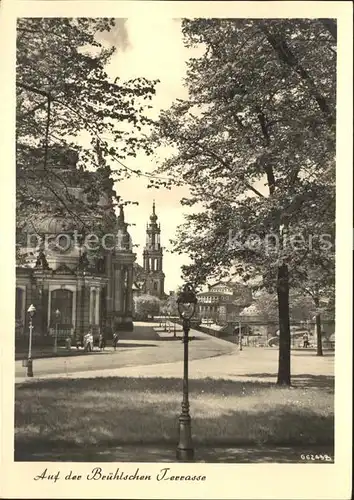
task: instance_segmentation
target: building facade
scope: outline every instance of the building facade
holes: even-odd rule
[[[66,201],[69,208],[76,200],[81,207],[81,216],[77,217],[39,213],[31,217],[31,224],[21,230],[25,235],[27,243],[21,242],[16,270],[16,340],[27,337],[29,320],[27,310],[32,303],[37,309],[33,318],[34,336],[49,339],[57,335],[58,339],[70,337],[73,341],[77,341],[90,331],[97,337],[102,331],[108,338],[114,330],[129,330],[133,328],[132,318],[133,304],[133,266],[135,258],[125,220],[123,206],[119,210],[119,216],[115,214],[110,196],[103,192],[97,202],[97,222],[101,232],[93,235],[99,240],[93,251],[92,245],[83,235],[87,230],[84,226],[90,224],[93,215],[87,216],[85,186],[74,184],[67,188],[71,195]],[[70,183],[70,174],[76,167],[73,163],[56,166],[56,175],[65,177]],[[36,242],[29,246],[27,241]]]
[[[251,304],[252,300],[252,294],[249,288],[241,284],[229,281],[230,282],[219,282],[209,287],[208,291],[199,293],[197,296],[198,301],[197,310],[197,315],[202,322],[210,322],[223,324],[233,320],[233,318],[237,317],[244,308]]]

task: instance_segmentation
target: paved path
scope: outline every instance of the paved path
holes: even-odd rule
[[[66,358],[35,360],[35,379],[23,378],[23,367],[16,366],[16,382],[33,382],[37,379],[59,378],[126,377],[183,377],[183,344],[178,340],[161,340],[158,333],[148,325],[141,324],[136,327],[133,337],[121,335],[121,348],[116,351]],[[190,331],[198,338],[190,343],[190,351],[189,376],[191,380],[208,378],[217,379],[275,382],[277,377],[278,357],[278,349],[256,348],[246,347],[240,352],[237,346],[199,332]],[[170,446],[146,445],[126,445],[120,446],[77,449],[17,450],[16,459],[20,461],[119,462],[175,462],[175,449]],[[210,463],[306,463],[302,456],[311,455],[327,456],[328,460],[319,460],[309,463],[331,463],[334,456],[333,446],[310,446],[301,448],[272,446],[222,447],[196,447],[195,461]],[[293,385],[311,387],[334,393],[334,355],[329,353],[322,357],[317,357],[314,352],[304,351],[292,351],[291,366]]]
[[[173,333],[167,334],[155,324],[147,323],[139,323],[134,326],[134,332],[121,332],[117,350],[115,352],[111,346],[101,352],[97,350],[91,353],[76,353],[76,349],[72,347],[72,355],[35,359],[33,365],[35,378],[53,376],[81,376],[85,373],[89,376],[96,376],[101,373],[105,376],[116,370],[123,370],[123,372],[130,367],[140,370],[141,366],[149,365],[154,366],[162,363],[181,362],[183,358],[183,345],[180,338],[183,332],[177,331],[177,338],[173,338]],[[190,360],[214,357],[235,352],[236,348],[233,344],[197,331],[191,330],[190,335],[196,338],[189,343],[189,352]],[[16,382],[24,379],[26,370],[22,365],[22,361],[15,361],[15,372]]]
[[[142,341],[121,339],[125,347],[118,350],[71,358],[43,359],[35,361],[35,378],[51,378],[55,377],[78,378],[107,377],[111,376],[130,377],[181,377],[183,372],[183,346],[180,341],[167,340],[157,341],[146,340]],[[238,347],[223,340],[212,337],[197,331],[191,331],[191,335],[195,335],[197,340],[190,342],[190,352],[189,375],[190,379],[211,378],[234,380],[261,380],[265,382],[276,382],[278,362],[278,349],[245,347],[240,353]],[[305,385],[309,387],[321,387],[333,390],[334,382],[334,357],[331,352],[322,357],[317,357],[315,352],[303,351],[292,351],[291,363],[292,381],[294,385]],[[16,366],[16,382],[25,382],[24,370],[21,366]],[[151,326],[142,324],[141,328],[146,333]],[[139,329],[135,331],[138,336]]]

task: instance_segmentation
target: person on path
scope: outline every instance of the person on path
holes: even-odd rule
[[[118,340],[118,335],[116,331],[113,335],[112,345],[113,345],[114,349],[115,351],[117,346]]]
[[[308,334],[306,332],[303,336],[303,348],[308,348],[309,346]]]
[[[105,340],[103,335],[102,332],[99,336],[99,348],[101,351],[104,350],[105,346]]]
[[[86,352],[91,352],[93,349],[93,336],[90,331],[89,334],[88,332],[84,337],[84,348]]]

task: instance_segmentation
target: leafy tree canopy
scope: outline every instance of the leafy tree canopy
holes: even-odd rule
[[[97,211],[97,198],[104,192],[120,201],[113,188],[113,181],[128,176],[132,173],[120,162],[130,156],[135,156],[138,149],[152,152],[144,134],[151,122],[148,116],[149,103],[155,92],[156,81],[138,78],[124,82],[118,77],[112,80],[105,70],[117,48],[107,47],[102,41],[102,33],[115,29],[115,19],[57,18],[23,18],[18,20],[17,31],[17,125],[16,136],[17,158],[17,220],[19,227],[25,221],[29,212],[69,212],[69,202],[75,203],[72,196],[62,197],[63,193],[68,194],[68,185],[84,185],[90,201],[81,211]],[[68,151],[77,156],[77,165],[73,167],[68,159]],[[59,163],[71,169],[58,170],[55,166]],[[84,172],[95,170],[96,176],[85,176]],[[70,209],[76,214],[80,211],[77,204]]]
[[[137,315],[143,317],[147,317],[151,316],[152,317],[156,315],[160,312],[160,300],[156,297],[148,294],[144,294],[134,298],[135,311]]]
[[[189,59],[186,83],[189,93],[188,100],[177,100],[170,109],[162,113],[158,125],[158,143],[175,147],[175,153],[160,167],[160,172],[168,172],[190,187],[191,196],[181,202],[187,205],[202,204],[204,211],[187,216],[186,225],[181,225],[175,251],[188,253],[194,263],[185,268],[186,277],[197,284],[213,276],[221,276],[233,266],[246,280],[255,274],[263,277],[262,285],[274,289],[277,270],[281,261],[290,267],[290,278],[296,281],[300,277],[294,272],[301,265],[307,267],[311,258],[315,266],[325,253],[320,237],[323,226],[334,234],[334,208],[336,45],[335,23],[330,20],[309,20],[196,19],[183,21],[183,32],[186,45],[203,48],[201,57]],[[308,251],[308,240],[313,235],[312,252]],[[291,240],[300,236],[294,250]]]

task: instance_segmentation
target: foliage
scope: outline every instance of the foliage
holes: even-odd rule
[[[274,322],[278,322],[277,302],[277,298],[275,294],[268,293],[264,290],[261,290],[255,295],[253,305],[258,313],[263,317],[265,321]]]
[[[153,317],[159,313],[160,309],[160,301],[157,297],[150,295],[147,294],[134,297],[134,305],[136,314],[140,317],[144,318]]]
[[[72,196],[62,197],[68,191],[69,181],[77,185],[84,185],[90,203],[80,211],[96,213],[98,196],[104,192],[119,202],[119,198],[113,189],[113,180],[118,180],[131,174],[121,161],[129,156],[135,156],[138,149],[143,149],[148,153],[152,152],[144,134],[151,121],[147,115],[150,101],[155,92],[155,82],[140,77],[123,83],[118,77],[112,82],[105,70],[117,48],[105,46],[101,41],[104,33],[116,28],[114,19],[58,18],[20,18],[17,25],[17,118],[16,138],[17,160],[17,223],[21,228],[29,213],[68,212],[77,215],[79,208]],[[71,178],[56,169],[57,164],[68,164],[68,151],[79,159],[76,168],[69,162],[72,171]],[[87,175],[92,169],[98,173],[94,177]]]
[[[187,216],[187,224],[181,227],[176,250],[189,253],[194,263],[185,269],[186,274],[197,282],[230,267],[235,259],[243,263],[236,268],[248,278],[250,270],[263,274],[264,284],[273,285],[279,256],[296,267],[303,257],[303,251],[294,252],[283,244],[281,251],[269,243],[268,254],[253,241],[272,233],[284,243],[285,234],[280,228],[286,229],[288,239],[300,233],[305,240],[319,218],[328,213],[333,216],[333,184],[327,181],[334,167],[335,52],[333,40],[319,20],[285,20],[269,21],[199,19],[182,23],[187,44],[203,44],[205,51],[203,56],[189,61],[187,83],[190,96],[188,101],[178,101],[166,112],[161,115],[159,133],[163,143],[176,145],[178,152],[162,165],[161,171],[173,171],[175,176],[190,186],[192,197],[181,201],[188,205],[203,204],[204,212]],[[311,83],[288,63],[282,60],[267,38],[268,33],[288,42],[299,67],[305,66],[308,76],[311,69]],[[324,113],[318,102],[320,93],[329,111]],[[263,180],[267,188],[261,191],[253,186]],[[237,242],[229,242],[237,234]]]
[[[293,289],[290,291],[289,304],[290,314],[291,320],[295,322],[307,321],[312,321],[316,312],[316,308],[312,298],[307,295],[300,289]],[[278,322],[277,299],[276,295],[269,293],[264,290],[260,290],[254,298],[254,304],[259,312],[267,321],[274,322]]]
[[[253,276],[262,276],[260,286],[273,293],[277,289],[281,338],[281,357],[287,357],[288,374],[286,383],[290,383],[290,348],[288,286],[299,281],[298,269],[307,268],[310,258],[314,264],[324,252],[319,223],[325,220],[329,226],[334,220],[334,208],[336,41],[335,23],[330,20],[306,19],[255,20],[245,19],[196,19],[182,21],[186,46],[199,46],[204,52],[200,57],[189,59],[186,83],[189,93],[188,100],[177,100],[168,111],[162,113],[158,125],[159,144],[173,146],[176,152],[160,168],[159,172],[173,172],[175,177],[190,187],[191,196],[181,202],[192,207],[200,203],[205,210],[188,216],[186,224],[180,226],[175,251],[188,253],[193,263],[184,269],[187,278],[194,283],[204,282],[209,278],[227,275],[231,267],[247,281]],[[309,238],[314,235],[313,248],[309,251]]]
[[[177,316],[179,315],[177,301],[177,294],[170,294],[166,300],[161,304],[161,312],[162,312],[171,316]]]

